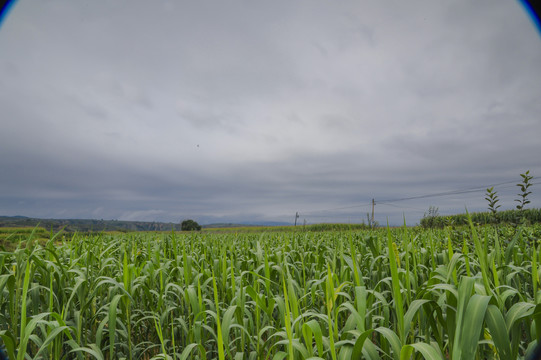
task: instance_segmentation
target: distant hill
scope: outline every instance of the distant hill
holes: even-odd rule
[[[172,223],[134,221],[84,219],[46,219],[32,218],[21,216],[0,216],[0,227],[34,227],[38,225],[43,228],[47,229],[51,229],[56,232],[62,229],[68,232],[83,232],[116,231],[170,231],[173,229],[176,231],[181,231],[180,224]]]
[[[47,229],[51,229],[56,232],[62,230],[69,232],[81,232],[118,231],[170,231],[173,229],[176,231],[181,231],[180,223],[147,222],[139,221],[106,220],[88,219],[47,219],[33,218],[22,216],[0,216],[0,227],[34,227],[38,225],[43,228]],[[202,225],[203,228],[220,228],[235,227],[258,226],[286,226],[291,224],[283,222],[264,222],[228,223],[219,223]]]

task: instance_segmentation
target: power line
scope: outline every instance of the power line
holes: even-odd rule
[[[455,195],[484,191],[488,188],[503,185],[512,184],[517,183],[514,181],[510,181],[508,182],[504,182],[487,186],[463,189],[459,190],[454,190],[438,193],[428,194],[409,197],[394,199],[384,200],[378,201],[378,204],[391,203],[409,200],[419,199],[444,196]],[[541,181],[536,183],[532,183],[530,185],[541,184]]]
[[[423,195],[395,199],[385,200],[378,201],[378,204],[388,204],[402,201],[420,199],[445,196],[463,194],[481,191],[483,191],[479,189],[471,189],[473,190],[454,191],[438,193]]]
[[[401,198],[376,201],[375,204],[392,206],[400,208],[399,206],[391,204],[397,202],[435,197],[458,195],[482,191],[486,191],[487,188],[499,186],[508,187],[502,185],[511,185],[516,186],[517,182],[516,181],[509,181],[493,184],[486,186],[480,186],[454,190],[437,193],[427,194]],[[313,215],[316,213],[357,208],[368,207],[372,205],[372,202],[368,203],[349,206],[316,210],[303,213],[299,213],[299,215],[311,217],[345,217],[350,215]],[[541,184],[541,181],[531,183],[531,185],[536,185]],[[421,211],[421,209],[410,207],[401,207],[404,208],[409,208]]]
[[[427,209],[422,209],[414,207],[408,206],[400,206],[389,203],[378,203],[378,205],[389,206],[402,209],[412,209],[420,211],[424,211]]]

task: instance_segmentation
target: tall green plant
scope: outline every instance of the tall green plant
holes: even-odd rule
[[[530,195],[532,191],[528,191],[528,190],[532,184],[529,182],[533,179],[533,175],[529,175],[529,170],[524,173],[519,175],[522,177],[522,182],[515,185],[519,187],[521,192],[518,194],[519,198],[515,200],[515,201],[519,203],[515,208],[521,211],[524,210],[525,205],[529,204],[530,202],[528,199],[528,195]]]
[[[495,215],[497,211],[497,209],[501,207],[501,205],[496,205],[499,201],[499,199],[495,190],[494,192],[494,187],[491,187],[486,189],[485,200],[487,200],[489,204],[488,209],[493,215]]]

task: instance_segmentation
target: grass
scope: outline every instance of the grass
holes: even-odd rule
[[[539,303],[539,260],[541,227],[477,227],[472,224],[468,227],[426,230],[415,228],[307,232],[291,231],[248,233],[128,233],[50,236],[46,241],[36,241],[35,233],[13,249],[0,252],[0,336],[11,359],[35,358],[60,359],[324,359],[517,359],[531,352],[541,334],[541,307]]]
[[[31,236],[39,241],[43,244],[47,242],[50,237],[50,232],[43,228],[39,227],[0,227],[0,247],[12,251],[17,248],[18,244],[25,244],[27,239]]]

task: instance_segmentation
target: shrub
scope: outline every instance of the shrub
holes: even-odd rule
[[[188,219],[181,222],[181,230],[184,231],[199,231],[201,230],[201,226],[196,222],[194,220]]]

